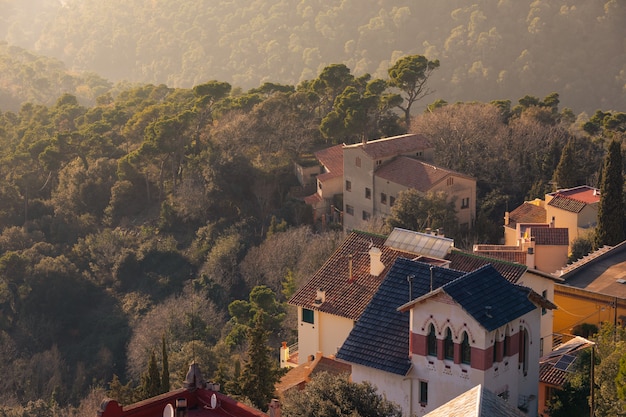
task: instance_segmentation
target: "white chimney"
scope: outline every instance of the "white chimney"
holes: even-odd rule
[[[279,400],[277,399],[272,399],[269,405],[269,416],[272,417],[280,417],[281,415],[281,405]]]
[[[381,262],[381,257],[382,253],[381,249],[376,247],[372,247],[369,251],[370,259],[370,274],[374,276],[378,276],[382,273],[386,266]]]
[[[506,211],[505,214],[504,218],[504,222],[505,226],[508,226],[510,223],[510,212]]]
[[[316,291],[316,298],[314,301],[314,303],[319,305],[324,303],[325,301],[325,290],[322,288],[321,288]]]

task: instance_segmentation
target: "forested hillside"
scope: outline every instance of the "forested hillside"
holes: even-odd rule
[[[598,109],[619,110],[626,100],[626,52],[623,46],[626,21],[626,4],[618,0],[477,0],[473,2],[428,0],[409,1],[373,0],[257,0],[253,1],[143,0],[1,0],[0,39],[38,54],[59,59],[72,71],[90,71],[114,82],[123,80],[188,88],[211,79],[218,79],[244,89],[253,88],[265,82],[295,84],[315,78],[322,68],[333,63],[344,63],[357,75],[369,74],[384,79],[386,69],[402,56],[420,53],[443,64],[431,82],[435,96],[448,102],[503,99],[514,100],[527,94],[543,97],[554,91],[559,92],[563,104],[577,114],[585,110],[589,115]]]

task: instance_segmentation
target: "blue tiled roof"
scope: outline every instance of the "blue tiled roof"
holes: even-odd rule
[[[458,279],[443,286],[442,290],[450,296],[487,331],[492,331],[538,307],[528,299],[530,289],[512,284],[502,277],[492,265],[486,265]]]
[[[392,266],[384,280],[366,308],[337,354],[337,358],[346,361],[401,375],[406,375],[411,365],[409,358],[409,312],[401,312],[396,309],[411,300],[430,292],[431,280],[431,265],[399,257]],[[437,288],[456,279],[464,274],[463,272],[432,266],[433,289]],[[411,290],[409,293],[409,279],[411,275]]]

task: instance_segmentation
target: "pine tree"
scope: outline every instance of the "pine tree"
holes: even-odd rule
[[[155,396],[161,394],[161,379],[158,368],[157,364],[156,355],[153,350],[148,364],[148,371],[143,375],[142,380],[142,389],[144,398],[150,398]]]
[[[561,155],[561,157],[554,173],[553,179],[556,183],[558,188],[570,188],[583,185],[579,183],[579,172],[578,165],[576,158],[575,146],[573,140],[569,140],[563,149]]]
[[[243,395],[247,396],[256,407],[262,410],[266,410],[269,403],[274,396],[275,390],[274,386],[279,379],[279,370],[276,363],[272,360],[270,353],[271,351],[267,344],[269,332],[266,330],[264,320],[265,315],[261,309],[256,314],[254,325],[248,332],[248,358],[241,376],[241,386]]]
[[[598,223],[596,229],[595,240],[594,245],[596,249],[606,245],[615,246],[624,240],[624,227],[623,176],[621,148],[620,142],[613,140],[609,146],[608,153],[605,159],[602,175],[602,182],[600,188],[600,199],[598,213]]]
[[[168,359],[167,351],[166,347],[165,335],[162,336],[162,364],[161,387],[161,392],[170,392],[170,379]]]

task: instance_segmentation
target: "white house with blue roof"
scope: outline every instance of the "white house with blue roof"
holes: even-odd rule
[[[355,382],[370,381],[389,399],[399,404],[405,416],[424,415],[479,384],[490,390],[531,415],[536,415],[539,371],[539,347],[541,308],[554,308],[552,304],[531,290],[511,283],[501,276],[490,264],[470,273],[464,273],[399,257],[392,266],[386,277],[338,353],[337,358],[352,364],[352,378]]]

